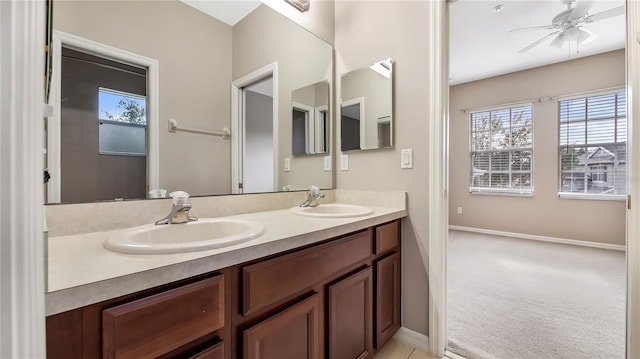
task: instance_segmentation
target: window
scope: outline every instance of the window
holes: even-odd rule
[[[560,100],[559,105],[559,161],[560,165],[559,174],[559,190],[560,196],[607,196],[626,195],[627,153],[627,145],[626,96],[624,92],[618,92],[601,95]]]
[[[146,156],[146,97],[104,88],[99,88],[98,96],[99,112],[99,153],[105,155],[113,155]]]
[[[472,112],[470,116],[471,143],[470,156],[471,160],[470,177],[470,192],[508,193],[528,195],[532,193],[533,125],[533,110],[530,104],[487,111]]]

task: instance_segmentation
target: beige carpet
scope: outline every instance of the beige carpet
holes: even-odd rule
[[[625,334],[625,256],[623,252],[456,231],[450,231],[448,266],[448,320],[449,350],[471,359],[541,359],[624,358]]]

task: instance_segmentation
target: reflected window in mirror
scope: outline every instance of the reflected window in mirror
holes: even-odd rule
[[[387,59],[347,73],[341,76],[341,117],[340,121],[341,129],[341,150],[344,151],[389,148],[393,146],[393,109],[392,100],[393,96],[392,59]]]
[[[99,88],[99,96],[98,100],[99,114],[99,153],[102,155],[113,155],[146,156],[147,152],[146,145],[146,131],[147,127],[146,114],[146,97],[122,92],[116,90],[104,88]]]

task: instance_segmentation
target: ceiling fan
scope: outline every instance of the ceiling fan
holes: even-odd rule
[[[594,1],[590,0],[560,0],[568,8],[553,17],[550,25],[546,25],[529,27],[514,29],[508,32],[514,32],[540,30],[554,30],[521,50],[517,53],[523,53],[535,47],[551,37],[556,37],[550,42],[550,46],[561,48],[565,41],[575,41],[578,46],[588,40],[597,36],[583,25],[625,14],[624,5],[590,15],[589,11],[593,5]]]

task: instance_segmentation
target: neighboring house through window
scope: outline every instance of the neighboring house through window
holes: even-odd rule
[[[470,192],[475,193],[504,193],[528,195],[532,193],[533,131],[533,112],[532,105],[527,104],[504,108],[470,112],[470,157],[471,161],[470,176]]]
[[[559,160],[560,164],[559,183],[559,196],[608,196],[626,195],[627,191],[626,181],[627,175],[627,136],[626,99],[625,92],[620,91],[613,93],[560,100],[559,105]]]

